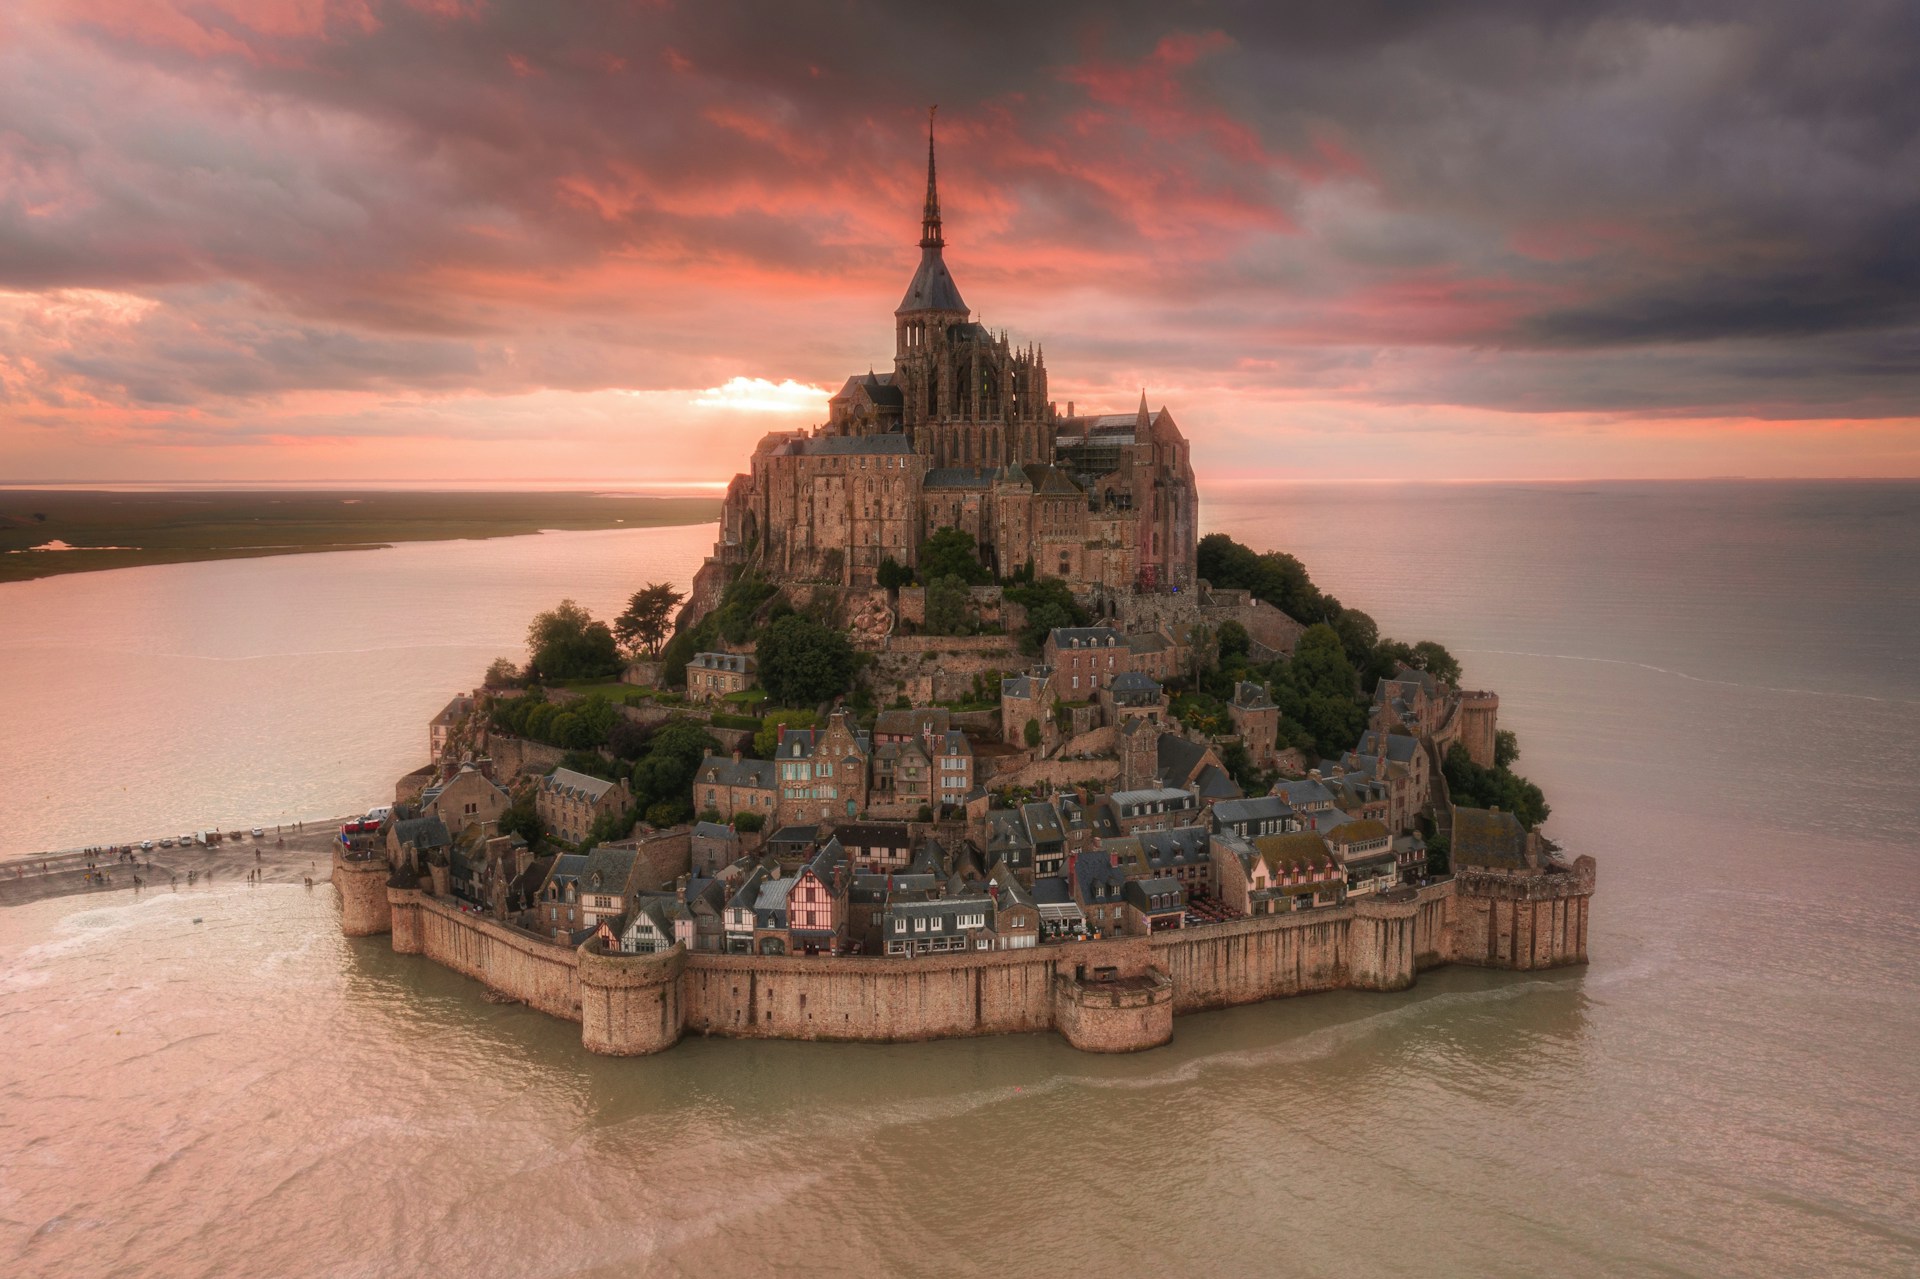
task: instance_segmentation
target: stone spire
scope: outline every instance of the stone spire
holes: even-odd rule
[[[1151,428],[1151,418],[1146,393],[1143,386],[1137,414],[1136,427],[1137,431],[1143,434]]]
[[[933,124],[933,110],[929,114],[929,146],[927,191],[923,217],[923,231],[919,246],[922,251],[921,262],[900,305],[895,312],[896,317],[912,316],[925,312],[937,312],[964,320],[970,313],[955,284],[942,256],[944,244],[936,183]]]
[[[927,188],[923,216],[923,233],[919,244],[923,249],[944,247],[937,189],[935,158],[934,117],[937,110],[937,104],[929,108],[929,123]]]

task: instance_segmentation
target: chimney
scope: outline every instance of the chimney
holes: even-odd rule
[[[1070,400],[1068,406],[1066,416],[1070,418],[1075,416],[1075,402]]]
[[[732,752],[732,759],[736,764],[743,762],[743,750],[737,745]]]

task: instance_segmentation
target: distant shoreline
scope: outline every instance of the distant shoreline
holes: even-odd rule
[[[699,525],[719,518],[718,497],[642,495],[594,492],[422,492],[391,490],[222,490],[0,489],[0,584],[121,568],[337,551],[381,549],[408,542],[475,540],[527,535],[547,530],[582,531]]]

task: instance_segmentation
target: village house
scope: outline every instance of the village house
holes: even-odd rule
[[[753,685],[756,672],[755,659],[750,655],[715,652],[698,652],[688,659],[686,670],[686,693],[688,700],[696,703],[717,701],[736,693],[744,692]]]
[[[1185,894],[1180,884],[1170,877],[1163,876],[1144,879],[1129,879],[1123,888],[1122,897],[1124,905],[1122,923],[1123,932],[1138,935],[1178,929],[1183,926],[1185,915]]]
[[[1247,840],[1261,835],[1285,833],[1298,828],[1292,807],[1284,798],[1275,795],[1217,802],[1211,810],[1212,827],[1219,832],[1228,832]]]
[[[835,839],[830,839],[800,872],[787,896],[788,949],[792,953],[835,953],[846,939],[848,924],[848,892],[850,872],[841,844]]]
[[[1338,904],[1346,898],[1346,874],[1321,835],[1307,830],[1288,834],[1259,837],[1251,842],[1259,857],[1249,873],[1249,891],[1254,894],[1265,894],[1272,904],[1272,911],[1303,909]],[[1266,913],[1250,909],[1249,913]]]
[[[1383,822],[1371,819],[1357,819],[1337,826],[1325,833],[1326,841],[1347,875],[1349,897],[1391,890],[1398,881],[1398,861],[1393,848],[1391,835]]]
[[[472,713],[476,704],[474,696],[462,694],[456,696],[430,720],[430,760],[439,761],[445,753],[456,731]]]
[[[631,915],[618,939],[618,950],[632,954],[654,954],[670,949],[676,942],[676,922],[674,918],[674,907],[678,906],[684,911],[684,905],[668,895],[649,893],[638,899]]]
[[[850,712],[843,709],[833,711],[826,728],[783,729],[776,759],[780,792],[778,812],[780,824],[857,816],[867,805],[871,744],[866,734],[858,730]]]
[[[1035,900],[1006,866],[997,865],[990,876],[989,892],[992,902],[992,929],[995,949],[1025,949],[1037,946],[1040,934],[1040,914]]]
[[[1001,684],[1001,735],[1004,742],[1014,747],[1046,750],[1051,748],[1058,736],[1057,726],[1054,722],[1052,708],[1054,698],[1051,669],[1037,667],[1025,674],[1003,678]],[[1034,740],[1030,741],[1029,724]]]
[[[882,916],[880,930],[886,954],[892,956],[913,956],[954,952],[991,947],[991,939],[981,937],[987,930],[992,902],[987,896],[971,894],[959,897],[946,896],[933,899],[890,902]]]
[[[747,872],[726,902],[723,918],[724,948],[727,953],[746,954],[752,953],[756,923],[755,908],[762,887],[774,873],[771,867],[756,864]]]
[[[402,817],[395,815],[386,825],[386,844],[388,864],[396,869],[404,867],[416,873],[422,873],[432,864],[444,861],[452,846],[453,841],[445,823],[438,817]]]
[[[890,871],[905,871],[912,859],[912,845],[910,829],[905,823],[843,823],[835,827],[834,835],[839,842],[849,863],[858,871],[883,874]]]
[[[567,942],[578,932],[591,930],[585,923],[580,887],[580,877],[586,866],[587,856],[568,853],[554,857],[545,881],[540,890],[534,910],[539,927],[560,942]]]
[[[873,749],[873,783],[870,795],[870,804],[895,816],[913,816],[921,806],[931,807],[933,792],[932,764],[920,739],[916,736],[875,745]]]
[[[1169,710],[1170,700],[1159,683],[1149,676],[1136,672],[1127,672],[1115,676],[1099,690],[1097,698],[1105,725],[1117,725],[1131,718],[1143,718],[1157,723],[1165,720]]]
[[[774,820],[779,794],[775,761],[744,759],[740,751],[735,751],[731,758],[710,755],[703,758],[694,775],[691,799],[696,812],[718,814],[721,821],[729,821],[739,813],[753,813],[770,822]]]
[[[738,833],[729,825],[707,821],[697,821],[689,835],[689,867],[694,874],[712,877],[722,868],[736,862],[741,855],[741,841]]]
[[[1248,681],[1238,681],[1228,705],[1228,712],[1234,731],[1241,739],[1256,767],[1263,769],[1271,768],[1277,759],[1280,712],[1264,685]]]
[[[1065,874],[1036,878],[1030,891],[1040,918],[1040,940],[1048,943],[1074,940],[1087,935],[1087,918],[1074,898],[1072,887]]]
[[[1124,639],[1130,654],[1129,661],[1132,671],[1164,683],[1179,675],[1185,658],[1178,646],[1162,631],[1152,630],[1127,634]]]
[[[876,716],[872,736],[874,745],[899,744],[916,741],[931,755],[936,742],[950,730],[951,714],[945,707],[914,707],[883,710]]]
[[[931,757],[936,811],[961,805],[975,787],[975,762],[972,747],[962,730],[948,729],[935,740]]]
[[[1053,682],[1056,695],[1069,702],[1093,701],[1101,687],[1115,676],[1132,671],[1131,651],[1121,633],[1111,626],[1055,628],[1048,635],[1043,646],[1043,662],[1054,671]]]
[[[473,763],[466,763],[447,781],[425,788],[419,801],[423,815],[440,819],[451,832],[464,832],[469,826],[478,826],[483,833],[490,833],[511,804],[510,795]]]
[[[763,955],[781,955],[789,953],[789,899],[798,877],[766,878],[760,884],[752,905],[752,953]]]
[[[1171,786],[1149,789],[1116,791],[1100,806],[1110,810],[1114,827],[1120,835],[1132,835],[1145,831],[1158,831],[1195,824],[1199,815],[1198,796],[1192,791]]]
[[[1082,911],[1088,932],[1095,937],[1117,936],[1122,930],[1124,915],[1122,894],[1127,878],[1125,870],[1105,851],[1096,850],[1077,855],[1070,861],[1069,880],[1074,900]]]
[[[595,824],[602,816],[623,814],[632,804],[630,789],[625,779],[614,782],[563,768],[558,768],[540,780],[535,797],[536,812],[551,836],[576,846],[585,840]]]

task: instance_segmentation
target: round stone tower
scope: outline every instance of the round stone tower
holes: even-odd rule
[[[1350,985],[1355,989],[1383,991],[1406,989],[1415,983],[1415,920],[1420,907],[1415,893],[1405,890],[1389,895],[1359,897],[1351,902],[1354,913],[1347,942],[1347,966]]]
[[[652,1054],[673,1046],[681,1036],[683,1024],[678,981],[685,964],[685,947],[678,945],[657,954],[623,954],[606,952],[595,939],[580,946],[578,972],[583,1045],[591,1052],[619,1056]]]
[[[334,880],[339,890],[341,901],[341,928],[346,936],[368,936],[391,932],[391,916],[387,893],[389,868],[383,856],[367,858],[344,856],[336,853],[334,861]]]

